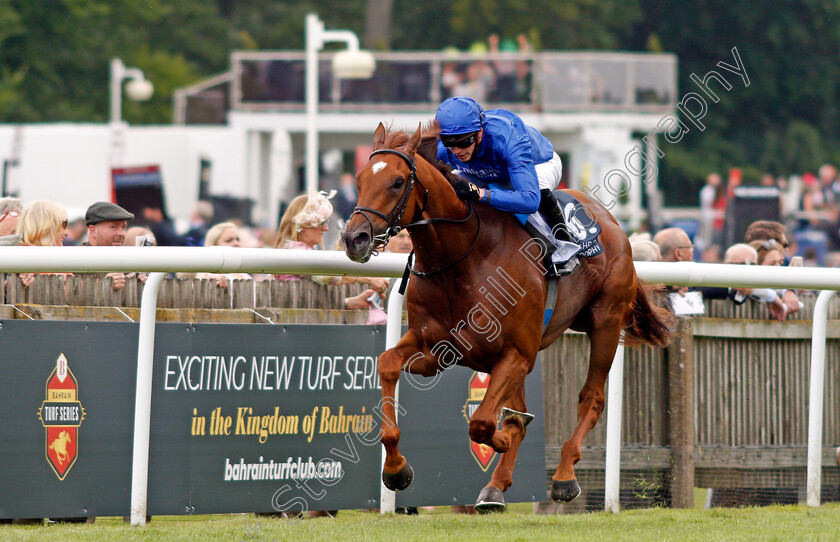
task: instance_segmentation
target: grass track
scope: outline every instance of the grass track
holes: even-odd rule
[[[381,540],[418,541],[454,541],[461,542],[477,540],[507,541],[588,540],[596,541],[697,540],[777,540],[786,542],[800,540],[840,540],[840,504],[834,503],[813,510],[803,505],[736,509],[690,510],[653,509],[622,512],[617,515],[598,513],[555,516],[533,516],[530,504],[511,505],[507,513],[484,516],[454,515],[443,511],[423,512],[418,516],[388,516],[356,511],[342,511],[337,518],[309,519],[293,523],[283,519],[256,518],[251,515],[214,516],[182,518],[156,518],[147,528],[132,528],[117,519],[101,518],[93,525],[0,526],[0,541],[64,540],[79,541],[142,541],[223,540],[227,541],[326,540],[332,542]],[[248,535],[252,530],[258,526],[258,536]]]

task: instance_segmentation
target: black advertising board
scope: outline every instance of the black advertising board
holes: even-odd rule
[[[443,373],[432,389],[419,389],[410,385],[410,381],[404,374],[401,380],[399,397],[400,411],[399,425],[401,429],[400,450],[407,458],[415,472],[414,483],[405,491],[397,494],[397,506],[412,506],[462,504],[474,504],[480,490],[488,483],[501,455],[488,446],[473,443],[468,436],[468,420],[483,397],[489,381],[488,375],[453,365]],[[546,497],[546,476],[544,424],[540,358],[526,381],[526,402],[535,419],[527,426],[527,434],[519,451],[513,475],[513,484],[504,494],[506,502],[544,501]],[[432,380],[414,376],[422,384],[431,385]]]
[[[149,509],[151,514],[194,513],[243,512],[272,512],[272,499],[279,507],[299,511],[305,501],[307,509],[365,508],[378,506],[380,447],[375,441],[373,408],[379,403],[381,393],[374,362],[384,346],[383,330],[372,326],[194,325],[168,326],[156,336],[156,345],[152,415]],[[363,444],[364,433],[373,444]]]
[[[380,390],[375,363],[385,344],[383,327],[342,325],[157,324],[154,360],[148,496],[148,512],[152,515],[315,509],[371,508],[379,506],[381,447],[378,443]],[[0,518],[126,515],[130,509],[132,453],[138,325],[131,323],[18,321],[0,321],[0,489]],[[398,495],[398,505],[470,503],[487,482],[498,458],[484,458],[485,451],[469,445],[465,414],[478,396],[471,383],[481,380],[476,373],[456,367],[445,372],[432,390],[413,389],[403,376],[401,387],[401,445],[417,472],[412,488]],[[506,494],[510,502],[542,498],[545,485],[544,446],[539,379],[529,376],[527,398],[536,418],[521,449],[513,487]]]
[[[758,220],[780,221],[780,191],[778,187],[760,186],[740,186],[733,189],[733,197],[729,202],[726,214],[726,247],[743,242],[746,231],[750,224]]]
[[[113,201],[135,215],[138,219],[143,217],[143,209],[147,207],[158,208],[166,215],[166,208],[161,169],[158,165],[149,165],[124,168],[115,168],[111,170],[113,194]]]
[[[134,393],[137,351],[137,324],[110,323],[2,321],[0,325],[0,425],[0,517],[9,518],[125,515],[130,507],[131,467],[134,418]],[[74,391],[66,386],[75,382]]]

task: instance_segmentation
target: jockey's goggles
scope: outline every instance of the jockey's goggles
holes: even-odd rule
[[[440,140],[443,145],[448,148],[455,147],[463,149],[472,145],[476,140],[477,132],[473,132],[465,135],[461,134],[452,136],[440,136]]]

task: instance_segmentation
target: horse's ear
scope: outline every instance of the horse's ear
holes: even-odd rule
[[[420,142],[422,133],[422,123],[418,124],[418,128],[408,141],[406,145],[406,152],[409,156],[413,155],[416,151]]]
[[[380,149],[384,146],[386,131],[385,127],[382,122],[380,122],[374,133],[374,150]]]

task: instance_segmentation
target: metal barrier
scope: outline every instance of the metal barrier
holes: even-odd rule
[[[231,272],[356,275],[400,277],[406,265],[407,255],[383,253],[365,264],[353,263],[340,251],[299,251],[211,247],[7,247],[2,249],[0,272],[78,272],[140,271],[152,272],[144,289],[141,307],[138,353],[138,379],[136,399],[131,514],[132,525],[145,525],[149,429],[156,301],[159,288],[165,273],[177,271],[226,273]],[[820,506],[820,459],[825,343],[828,302],[840,287],[840,275],[836,269],[745,266],[734,267],[721,264],[635,262],[639,277],[649,282],[686,286],[761,287],[827,290],[821,293],[814,315],[810,393],[808,455],[808,506]],[[620,430],[621,408],[620,394],[610,386],[607,419],[610,431],[605,502],[608,510],[618,512],[618,471],[620,467]],[[387,347],[393,346],[399,338],[402,296],[394,295],[389,302],[390,317],[386,331]],[[623,374],[623,356],[620,348],[610,373],[611,382],[620,381]],[[393,496],[382,493],[382,511],[387,513],[386,504],[393,510]]]

